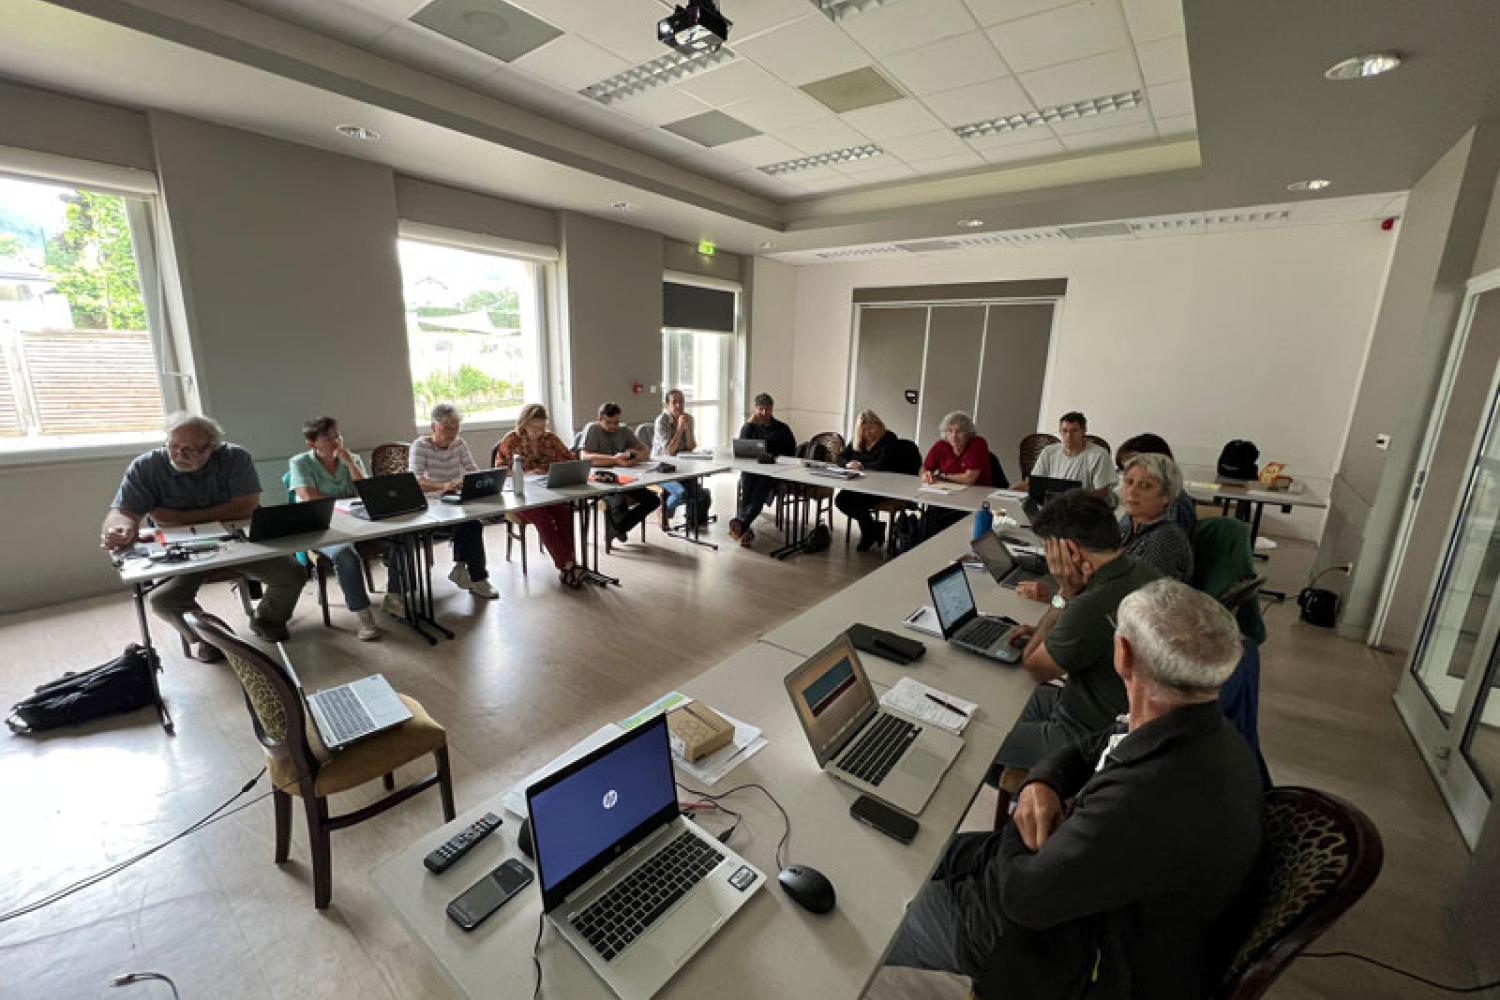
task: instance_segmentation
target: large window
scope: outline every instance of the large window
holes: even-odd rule
[[[738,408],[734,399],[738,381],[740,346],[738,340],[738,290],[721,284],[704,285],[670,271],[663,285],[663,390],[678,389],[684,393],[686,409],[694,415],[697,442],[700,447],[726,446],[737,427]]]
[[[0,453],[135,440],[160,432],[165,409],[182,405],[178,386],[161,376],[177,366],[164,363],[160,325],[150,226],[152,199],[39,180],[0,179]]]
[[[459,407],[467,421],[503,421],[513,419],[524,402],[540,399],[543,387],[538,264],[492,253],[413,239],[402,239],[399,243],[417,425],[426,425],[432,405],[447,401]]]

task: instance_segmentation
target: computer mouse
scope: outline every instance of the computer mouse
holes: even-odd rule
[[[523,821],[518,830],[517,839],[518,848],[526,857],[534,859],[534,851],[532,831],[529,817]]]
[[[782,888],[794,902],[813,913],[822,914],[830,912],[836,904],[836,894],[832,883],[819,870],[803,865],[793,865],[780,872],[778,880]]]

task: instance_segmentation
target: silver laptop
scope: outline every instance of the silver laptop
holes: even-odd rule
[[[1020,624],[1006,617],[979,614],[961,561],[957,561],[928,578],[928,586],[943,638],[957,646],[1003,663],[1018,663],[1023,649],[1012,643]]]
[[[1029,528],[1031,520],[1025,504],[1026,494],[1011,496],[992,494],[989,499],[992,506],[997,508],[1022,528]]]
[[[586,485],[593,463],[588,460],[553,462],[549,467],[544,485],[549,488],[560,488]]]
[[[665,714],[656,716],[527,788],[527,803],[545,917],[613,991],[624,1000],[644,1000],[655,994],[766,881],[764,874],[680,814]]]
[[[920,813],[964,745],[962,739],[881,707],[848,635],[842,635],[785,677],[785,685],[821,768],[863,792],[914,816]]]
[[[758,439],[734,438],[733,443],[733,457],[743,459],[757,459],[769,454],[764,440]]]
[[[1055,589],[1055,582],[1045,570],[1045,558],[1039,568],[1033,559],[1018,559],[1005,542],[993,532],[987,532],[971,542],[971,547],[995,581],[1002,586],[1013,589],[1023,581],[1043,581]]]
[[[412,718],[412,714],[383,676],[378,674],[309,694],[305,690],[282,644],[276,643],[283,664],[310,711],[322,742],[330,750],[339,750],[361,739],[401,724]]]

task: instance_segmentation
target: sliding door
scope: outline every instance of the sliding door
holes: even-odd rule
[[[928,314],[927,308],[868,308],[861,309],[853,407],[848,419],[850,432],[856,415],[864,409],[872,409],[899,438],[914,439],[917,432],[918,403],[922,380],[922,366]]]
[[[1054,319],[1055,303],[991,304],[987,310],[985,354],[980,370],[978,400],[974,417],[980,433],[985,437],[1009,479],[1015,483],[1020,477],[1018,446],[1022,437],[1037,431],[1049,348]]]
[[[926,363],[924,369],[918,440],[924,447],[941,436],[941,421],[948,413],[959,411],[973,415],[975,406],[985,329],[985,306],[931,306],[927,342]]]

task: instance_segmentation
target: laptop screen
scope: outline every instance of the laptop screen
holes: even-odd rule
[[[528,799],[537,863],[544,897],[578,875],[577,885],[592,877],[591,862],[605,862],[640,840],[657,824],[652,821],[664,811],[676,812],[677,800],[665,716],[657,716],[529,789]]]
[[[981,559],[993,577],[998,580],[1009,574],[1016,564],[1008,548],[994,532],[987,531],[971,543],[972,549]]]
[[[846,737],[873,711],[875,695],[856,653],[847,637],[842,636],[786,676],[785,684],[820,765],[837,753]]]
[[[976,612],[975,603],[961,564],[957,563],[928,579],[929,587],[934,607],[945,638],[949,638],[965,619]]]

